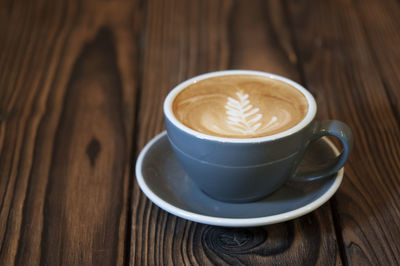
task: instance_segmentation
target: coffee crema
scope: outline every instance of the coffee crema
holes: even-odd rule
[[[300,91],[283,81],[255,75],[225,75],[201,80],[190,85],[182,90],[173,101],[172,108],[175,117],[186,126],[201,133],[214,136],[230,138],[253,138],[273,135],[287,130],[293,127],[303,120],[307,113],[309,108],[307,99]]]

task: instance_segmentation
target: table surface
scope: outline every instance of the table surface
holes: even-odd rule
[[[110,1],[12,1],[3,0],[0,5],[0,265],[170,265],[241,264],[400,265],[400,2],[395,0],[265,1],[226,0]],[[354,130],[355,147],[345,168],[344,181],[333,198],[316,211],[291,221],[263,227],[234,229],[210,226],[187,221],[167,213],[150,202],[140,190],[135,179],[134,164],[139,152],[148,141],[164,129],[162,103],[165,96],[177,83],[198,74],[222,69],[253,69],[280,74],[299,82],[310,90],[318,103],[318,119],[336,119],[344,121]]]

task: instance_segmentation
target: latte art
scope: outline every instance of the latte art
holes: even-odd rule
[[[201,80],[188,86],[177,95],[173,103],[173,112],[177,119],[189,128],[209,135],[232,138],[252,138],[272,135],[287,130],[299,123],[305,116],[308,110],[308,104],[306,98],[300,91],[281,81],[254,75],[228,75]]]
[[[256,134],[258,131],[262,131],[266,128],[272,126],[277,121],[277,117],[273,116],[270,121],[262,126],[262,124],[260,121],[263,115],[259,113],[260,109],[258,108],[253,108],[248,98],[249,96],[248,94],[244,94],[242,90],[236,93],[238,100],[228,97],[228,100],[225,106],[227,117],[227,124],[231,125],[230,127],[232,130],[244,135],[252,134]]]

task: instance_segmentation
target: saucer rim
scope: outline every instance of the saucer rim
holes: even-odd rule
[[[335,193],[339,187],[343,179],[344,173],[344,167],[339,170],[335,176],[335,180],[327,191],[319,197],[306,205],[296,209],[278,214],[267,216],[252,218],[230,218],[211,216],[196,213],[179,208],[166,201],[153,192],[147,184],[142,173],[142,167],[144,158],[151,147],[159,140],[167,134],[165,130],[157,135],[146,144],[138,156],[135,167],[136,179],[141,190],[155,205],[168,212],[184,219],[200,223],[217,226],[234,227],[253,227],[279,223],[294,219],[309,213],[318,208],[330,199]],[[338,148],[327,138],[323,139],[331,148],[337,156],[339,153]],[[205,197],[209,197],[206,194]]]

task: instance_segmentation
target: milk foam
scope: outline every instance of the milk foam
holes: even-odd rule
[[[272,135],[286,130],[298,124],[306,115],[308,108],[307,100],[303,94],[286,83],[260,76],[246,75],[231,75],[211,78],[197,82],[187,87],[177,95],[173,103],[173,111],[177,119],[187,126],[199,132],[215,136],[238,138],[251,138]]]

